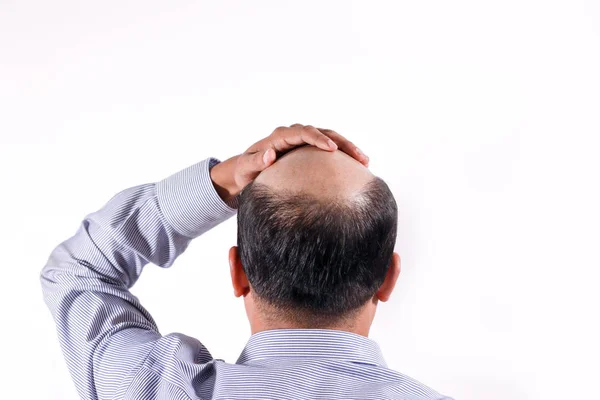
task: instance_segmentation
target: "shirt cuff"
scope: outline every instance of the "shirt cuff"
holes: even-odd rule
[[[156,190],[159,206],[168,223],[179,233],[191,238],[195,238],[234,215],[237,211],[238,201],[237,197],[227,202],[223,201],[216,191],[210,176],[210,169],[221,161],[211,157],[190,166],[156,183]]]

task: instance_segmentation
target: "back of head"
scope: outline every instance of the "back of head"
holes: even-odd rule
[[[374,176],[362,165],[339,151],[331,153],[316,149],[301,148],[287,154],[243,190],[239,198],[238,221],[238,245],[243,268],[256,297],[278,313],[278,317],[311,327],[325,326],[345,318],[351,318],[354,312],[372,298],[385,278],[395,245],[397,221],[397,207],[393,195],[384,181]]]

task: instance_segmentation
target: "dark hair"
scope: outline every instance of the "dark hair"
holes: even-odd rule
[[[376,292],[384,280],[390,263],[396,239],[397,219],[397,206],[389,187],[382,179],[375,177],[354,198],[318,198],[305,194],[292,193],[255,183],[248,185],[239,196],[238,219],[238,246],[243,267],[251,286],[259,298],[289,316],[303,315],[303,318],[332,319],[345,317],[366,303]]]

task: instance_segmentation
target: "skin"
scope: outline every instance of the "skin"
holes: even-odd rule
[[[218,193],[225,201],[229,201],[240,192],[243,187],[255,179],[257,183],[265,184],[276,190],[283,190],[295,193],[305,193],[325,199],[342,196],[351,200],[374,176],[367,168],[369,159],[352,143],[336,132],[325,129],[295,124],[289,127],[279,127],[269,136],[250,147],[245,153],[231,158],[213,167],[211,171],[211,177]],[[309,325],[272,317],[278,314],[257,298],[244,272],[237,246],[233,246],[229,252],[230,274],[235,297],[243,297],[252,334],[270,329],[313,328]],[[368,337],[379,300],[384,302],[389,299],[400,273],[400,256],[394,252],[385,280],[373,297],[351,317],[317,328],[342,330]]]

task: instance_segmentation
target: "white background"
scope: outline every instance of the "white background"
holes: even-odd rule
[[[600,3],[596,1],[293,1],[2,1],[0,5],[0,162],[2,226],[0,233],[2,269],[0,293],[2,398],[78,398],[60,351],[53,321],[42,299],[38,275],[53,248],[76,231],[82,218],[126,187],[156,181],[211,155],[223,159],[242,151],[280,125],[297,122],[335,129],[354,140],[371,158],[371,169],[389,182],[401,209],[397,250],[402,256],[402,274],[391,301],[381,306],[370,337],[379,343],[390,366],[456,399],[599,399],[598,284],[600,261],[599,162],[600,104]],[[171,270],[149,265],[133,291],[156,318],[162,333],[182,332],[202,340],[216,357],[233,363],[250,335],[241,300],[233,297],[228,274],[227,249],[236,242],[235,217],[193,242]]]

